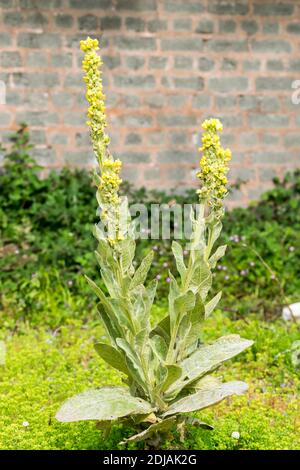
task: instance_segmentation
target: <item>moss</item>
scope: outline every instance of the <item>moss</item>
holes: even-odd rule
[[[110,437],[105,442],[93,422],[63,424],[56,422],[54,416],[62,401],[72,395],[90,387],[121,383],[119,374],[109,367],[94,353],[93,342],[103,336],[102,327],[98,324],[88,327],[77,319],[54,331],[39,328],[35,330],[22,323],[15,333],[1,329],[0,338],[5,340],[7,348],[6,363],[1,367],[0,386],[0,449],[116,449],[121,438],[129,434],[130,430],[115,425]],[[249,383],[249,393],[242,397],[234,397],[196,415],[215,426],[214,431],[206,431],[196,428],[189,427],[183,445],[175,433],[172,441],[165,444],[169,448],[204,449],[300,449],[300,408],[297,397],[300,387],[300,380],[291,363],[288,350],[294,340],[300,338],[296,325],[286,326],[279,321],[272,323],[264,323],[248,317],[247,322],[241,320],[233,322],[223,315],[217,313],[214,318],[208,320],[204,328],[205,340],[212,340],[223,334],[238,333],[255,340],[255,346],[221,368],[218,375],[226,379],[240,379]],[[232,439],[231,434],[235,431],[240,432],[240,440]],[[164,313],[156,311],[155,316]]]

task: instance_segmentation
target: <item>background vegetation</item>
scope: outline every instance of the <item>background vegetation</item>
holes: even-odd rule
[[[67,169],[49,174],[43,179],[39,178],[40,168],[30,156],[30,142],[26,127],[22,126],[17,134],[12,137],[12,147],[7,153],[0,180],[0,268],[1,304],[7,312],[11,311],[14,322],[18,317],[35,322],[39,316],[35,314],[42,301],[56,304],[60,299],[65,304],[76,297],[80,306],[80,311],[75,313],[82,318],[91,307],[94,297],[83,278],[83,272],[92,277],[98,277],[94,251],[96,242],[91,234],[92,225],[97,221],[95,192],[89,173],[83,170],[72,172]],[[225,257],[217,267],[215,285],[216,291],[223,290],[222,307],[236,318],[251,312],[269,318],[279,315],[286,300],[295,301],[300,297],[300,170],[292,174],[285,175],[282,180],[274,180],[275,187],[263,195],[260,201],[253,203],[247,208],[238,208],[226,213],[221,243],[228,243],[228,249]],[[139,240],[136,257],[140,258],[143,252],[152,248],[155,252],[155,258],[150,275],[159,279],[158,299],[163,303],[168,289],[168,270],[175,272],[170,240]],[[151,203],[169,203],[173,201],[190,204],[197,201],[195,191],[191,190],[182,195],[133,188],[126,183],[121,188],[128,196],[131,203],[144,203],[150,208]],[[55,292],[50,296],[40,298],[41,289]],[[54,320],[50,314],[52,325],[61,319]],[[67,317],[71,314],[67,306]]]

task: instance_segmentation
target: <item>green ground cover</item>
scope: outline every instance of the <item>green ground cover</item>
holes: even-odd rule
[[[103,336],[103,330],[96,317],[92,313],[89,325],[79,320],[66,320],[64,325],[55,330],[39,327],[33,328],[23,322],[15,332],[2,328],[0,338],[5,341],[7,348],[5,365],[0,366],[0,449],[123,449],[117,443],[125,436],[130,434],[130,430],[116,425],[110,437],[104,440],[100,430],[96,430],[94,422],[63,424],[56,422],[54,416],[62,401],[76,393],[90,387],[121,383],[120,374],[107,366],[94,351],[93,342]],[[251,315],[245,320],[233,321],[219,311],[204,325],[203,338],[208,341],[229,333],[237,333],[256,342],[253,347],[222,367],[217,375],[229,380],[236,377],[249,383],[249,393],[242,397],[233,397],[212,408],[195,415],[214,426],[214,431],[207,431],[189,426],[183,444],[175,432],[173,440],[165,444],[167,448],[198,449],[300,449],[300,374],[292,364],[289,350],[293,341],[299,338],[299,329],[294,323],[287,325],[278,320],[272,323],[264,322]],[[233,432],[240,432],[238,441],[231,436]],[[155,318],[163,313],[157,309],[154,313]],[[135,448],[132,443],[129,448]]]

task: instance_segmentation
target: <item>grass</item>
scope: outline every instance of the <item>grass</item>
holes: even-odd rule
[[[98,322],[91,318],[88,325],[80,320],[70,320],[56,330],[43,327],[33,327],[21,322],[15,332],[8,328],[0,330],[0,340],[5,340],[7,352],[5,364],[0,366],[0,449],[124,449],[117,443],[133,430],[115,425],[112,433],[105,441],[93,422],[63,424],[56,422],[54,416],[61,403],[70,396],[90,387],[121,383],[119,373],[110,368],[98,357],[93,348],[93,342],[103,337],[103,329]],[[242,320],[232,321],[218,311],[204,326],[203,335],[206,340],[212,340],[224,334],[237,333],[256,342],[253,347],[222,367],[217,374],[227,380],[231,379],[244,380],[249,384],[249,391],[244,397],[233,397],[212,408],[195,415],[216,427],[212,432],[189,427],[183,445],[179,440],[179,436],[174,432],[172,441],[165,443],[166,448],[199,449],[300,449],[300,406],[298,396],[300,389],[300,372],[295,370],[290,359],[289,349],[293,341],[299,338],[299,328],[294,324],[285,325],[279,320],[272,323],[265,323],[252,317]],[[237,440],[230,436],[237,430],[241,438]]]

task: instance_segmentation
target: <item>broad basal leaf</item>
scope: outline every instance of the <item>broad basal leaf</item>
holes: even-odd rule
[[[242,338],[238,335],[230,335],[222,337],[210,345],[206,345],[202,346],[197,350],[188,358],[184,360],[179,364],[183,368],[183,373],[182,377],[186,379],[175,382],[169,391],[175,391],[179,392],[182,388],[209,372],[215,369],[227,360],[235,356],[253,344],[253,341],[247,340]]]
[[[217,387],[213,388],[202,389],[195,393],[191,395],[185,397],[179,400],[172,404],[169,408],[162,416],[167,416],[179,413],[183,413],[195,411],[203,409],[207,407],[215,404],[219,402],[225,398],[232,395],[238,395],[242,394],[247,390],[248,386],[244,382],[236,381],[224,383]]]
[[[194,391],[193,393],[200,390],[201,389],[211,389],[219,387],[222,383],[220,379],[217,377],[210,375],[205,375],[205,376],[196,381],[193,382],[192,387]]]
[[[146,414],[154,411],[151,405],[141,398],[133,397],[126,388],[120,387],[105,387],[101,388],[88,390],[67,400],[62,406],[56,415],[56,420],[63,422],[72,422],[84,420],[100,420],[98,421],[112,420],[133,414]]]

